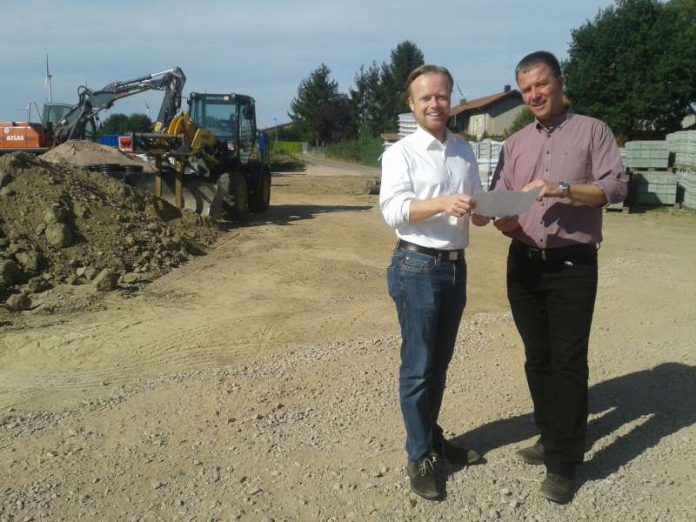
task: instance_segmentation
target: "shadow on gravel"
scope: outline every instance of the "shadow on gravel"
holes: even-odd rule
[[[588,448],[603,437],[613,437],[612,443],[597,452],[580,470],[579,478],[583,481],[604,479],[649,449],[655,446],[664,438],[696,422],[696,367],[678,363],[664,363],[652,369],[633,373],[605,381],[592,386],[589,391],[589,408],[591,412],[600,415],[588,425]],[[524,441],[536,435],[536,431],[531,413],[489,423],[457,437],[452,442],[456,444],[476,448],[482,455],[499,447]],[[617,431],[626,432],[620,435]]]
[[[334,206],[316,205],[271,205],[265,213],[261,214],[249,214],[244,221],[243,226],[250,226],[263,225],[271,223],[277,225],[288,225],[295,221],[311,219],[320,214],[343,212],[358,212],[370,210],[373,207],[369,205],[338,205]]]
[[[581,477],[587,480],[603,479],[647,450],[657,445],[664,438],[696,422],[696,367],[678,363],[666,363],[649,370],[637,372],[603,382],[593,386],[590,392],[590,411],[597,413],[606,412],[588,426],[588,444],[611,435],[627,423],[638,423],[625,434],[617,437],[611,444],[597,452],[583,467]]]

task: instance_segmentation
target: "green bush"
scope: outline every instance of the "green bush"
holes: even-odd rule
[[[279,141],[271,141],[271,153],[280,155],[281,154],[289,155],[302,154],[303,150],[303,142]]]

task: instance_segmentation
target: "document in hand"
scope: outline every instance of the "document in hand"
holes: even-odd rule
[[[483,192],[475,194],[474,198],[476,205],[473,213],[489,218],[513,216],[521,214],[527,211],[536,199],[542,187],[540,187],[528,192],[516,191],[497,191]]]

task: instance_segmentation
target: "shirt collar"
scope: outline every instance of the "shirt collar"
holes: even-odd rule
[[[451,132],[447,128],[446,131],[445,140],[441,142],[431,134],[427,131],[422,128],[423,127],[418,126],[414,134],[418,144],[425,148],[426,150],[431,149],[444,149],[446,148],[451,136]]]
[[[565,109],[560,115],[555,118],[550,126],[546,126],[542,124],[542,123],[535,119],[535,123],[537,131],[543,131],[549,134],[555,130],[562,128],[567,121],[572,117],[572,111],[569,109]]]

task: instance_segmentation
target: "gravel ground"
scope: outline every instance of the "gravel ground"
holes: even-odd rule
[[[3,489],[0,520],[440,520],[693,520],[696,515],[694,458],[696,387],[694,366],[666,362],[646,371],[638,369],[594,384],[591,389],[591,445],[576,498],[569,506],[554,506],[536,493],[544,471],[517,462],[513,451],[534,435],[519,368],[519,357],[491,358],[491,340],[507,351],[515,341],[510,328],[503,335],[491,333],[511,321],[508,314],[478,314],[466,322],[453,363],[444,418],[450,437],[483,451],[486,463],[463,469],[447,469],[447,498],[441,502],[427,502],[409,492],[403,469],[402,435],[395,400],[398,339],[394,337],[354,339],[322,345],[290,347],[285,354],[265,360],[259,364],[170,376],[144,382],[60,414],[5,415],[0,433],[0,452],[9,472],[22,479]],[[656,346],[647,356],[659,358],[666,346]],[[153,404],[163,408],[152,416]]]
[[[574,502],[563,507],[548,502],[537,493],[544,470],[517,462],[514,451],[534,440],[531,405],[523,374],[521,346],[502,290],[505,245],[492,229],[475,231],[470,254],[470,299],[450,371],[441,420],[449,438],[481,451],[485,462],[468,468],[445,468],[447,496],[442,502],[428,502],[410,493],[405,472],[404,434],[397,400],[398,324],[384,288],[383,272],[393,238],[380,221],[373,197],[360,192],[365,180],[300,174],[275,179],[273,206],[265,218],[226,234],[213,250],[162,277],[137,296],[106,295],[98,311],[52,315],[24,312],[0,336],[0,521],[339,520],[696,521],[696,427],[696,351],[696,279],[683,276],[692,268],[694,215],[679,213],[607,215],[607,246],[600,251],[600,286],[590,351],[590,439]]]

